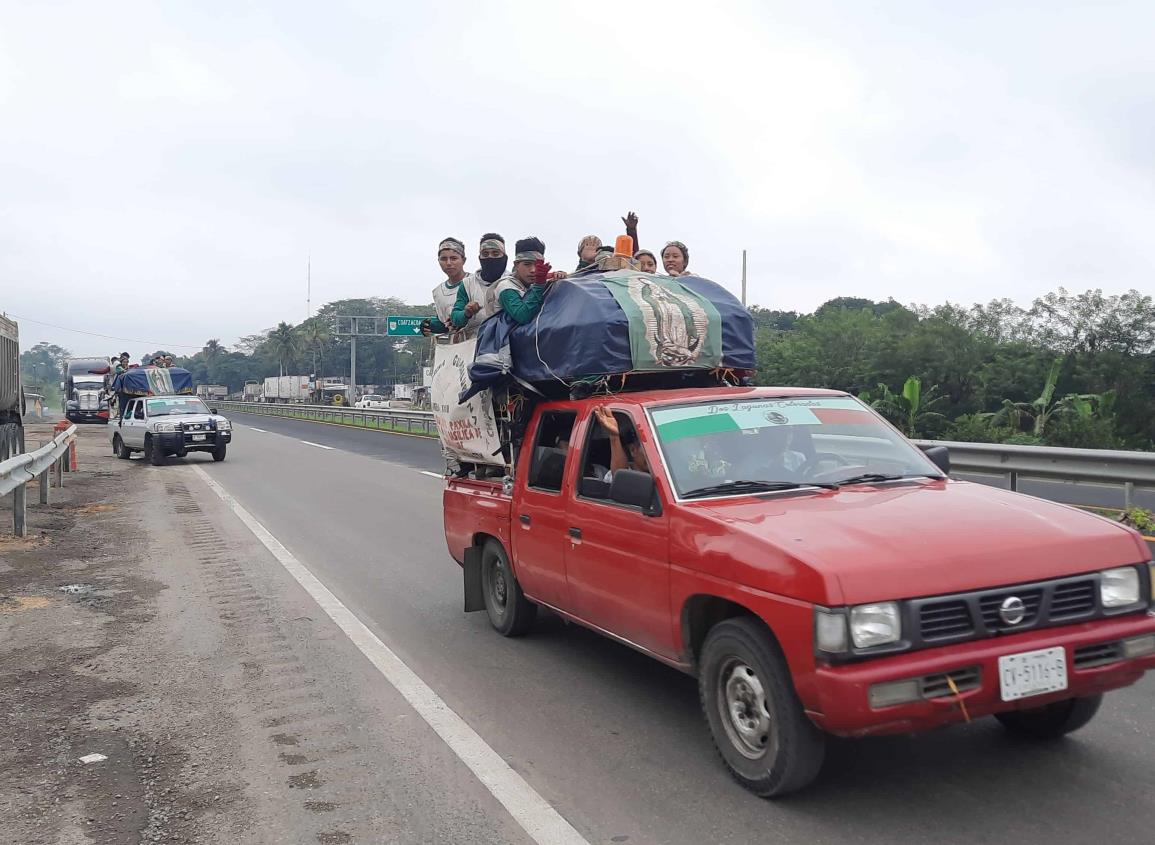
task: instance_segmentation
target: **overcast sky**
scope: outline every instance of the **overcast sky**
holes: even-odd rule
[[[439,279],[435,244],[450,233],[466,240],[475,269],[477,238],[491,228],[513,239],[540,234],[555,266],[572,269],[578,237],[591,232],[611,241],[628,209],[639,213],[642,247],[683,239],[691,249],[691,269],[739,291],[741,249],[749,249],[749,302],[805,311],[838,294],[931,303],[1011,297],[1023,303],[1058,286],[1151,292],[1155,245],[1155,50],[1155,7],[1149,2],[737,2],[387,2],[0,2],[0,308],[20,317],[24,348],[46,339],[80,354],[144,353],[160,345],[185,353],[213,336],[225,341],[306,316],[306,257],[311,254],[313,303],[370,294],[426,303]],[[35,324],[32,320],[150,343],[100,339]]]

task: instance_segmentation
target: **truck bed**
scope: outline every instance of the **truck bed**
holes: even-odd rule
[[[443,493],[443,508],[446,539],[450,554],[459,564],[464,564],[464,548],[474,545],[474,539],[479,533],[499,538],[506,547],[510,549],[510,524],[512,508],[512,497],[504,492],[501,479],[486,479],[448,478]]]

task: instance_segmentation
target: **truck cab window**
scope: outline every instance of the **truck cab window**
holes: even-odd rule
[[[576,419],[576,412],[546,412],[541,415],[529,471],[529,487],[554,492],[560,492],[567,457],[570,445],[570,438]]]
[[[137,401],[134,406],[133,413],[134,420],[145,420],[144,405],[143,401]]]
[[[611,447],[608,432],[594,418],[587,429],[587,435],[582,457],[582,471],[580,481],[579,495],[588,498],[608,500],[610,488]],[[629,416],[616,410],[613,414],[620,431],[633,431],[633,423]]]

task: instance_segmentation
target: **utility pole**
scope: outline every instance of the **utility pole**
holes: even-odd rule
[[[311,307],[311,253],[307,257],[307,312],[306,319],[312,318]]]
[[[741,301],[743,306],[746,307],[747,303],[747,252],[744,248],[742,251],[742,265],[741,288]]]
[[[357,337],[354,333],[350,338],[350,345],[351,349],[350,356],[350,383],[347,395],[347,403],[351,406],[355,404],[356,400],[356,361]]]

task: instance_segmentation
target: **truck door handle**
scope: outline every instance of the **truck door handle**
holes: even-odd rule
[[[569,527],[568,532],[570,537],[576,540],[582,539],[582,532],[580,528]]]
[[[531,525],[531,517],[527,514],[521,514],[519,517],[520,522],[525,525]]]

